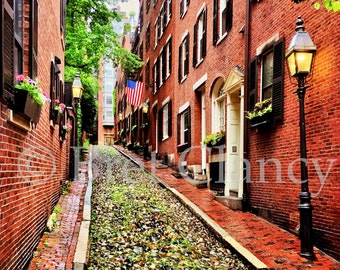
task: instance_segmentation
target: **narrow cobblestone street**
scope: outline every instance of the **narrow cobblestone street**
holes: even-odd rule
[[[123,176],[132,171],[139,172],[131,180],[136,181],[142,171],[128,160],[130,159],[151,174],[153,179],[170,191],[192,211],[202,218],[205,226],[229,241],[237,253],[243,257],[253,258],[254,265],[262,261],[262,267],[256,268],[283,269],[340,269],[339,263],[315,247],[316,260],[310,261],[299,256],[299,246],[300,242],[297,236],[289,233],[248,212],[232,211],[215,200],[213,192],[207,189],[199,189],[191,185],[184,178],[176,178],[171,174],[175,171],[169,168],[156,169],[151,161],[146,161],[141,157],[121,147],[115,148],[128,157],[122,161],[120,156],[117,160],[108,163],[106,158],[93,155],[94,164],[99,161],[106,165],[111,163],[109,172],[97,165],[93,165],[93,174],[95,179],[100,174],[103,182],[108,176],[122,180],[125,178],[118,175],[115,170],[120,167],[123,171]],[[62,196],[59,202],[62,210],[59,216],[60,224],[54,231],[43,236],[32,261],[29,269],[71,269],[77,241],[83,208],[83,199],[86,188],[87,168],[86,163],[81,163],[79,180],[72,183],[68,194]],[[96,180],[99,184],[93,188],[96,195],[104,196],[113,186],[106,183],[100,189],[100,180]],[[117,255],[110,255],[111,261],[117,260]],[[104,265],[100,267],[92,265],[93,269],[103,269]],[[95,205],[91,211],[100,211]],[[112,220],[109,227],[114,228]],[[127,266],[125,264],[125,269],[133,269]],[[121,166],[112,167],[117,163]],[[135,252],[130,250],[130,255]],[[211,227],[212,223],[217,227]],[[115,152],[113,148],[108,149]]]

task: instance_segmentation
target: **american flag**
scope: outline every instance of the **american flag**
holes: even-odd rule
[[[133,105],[138,106],[141,104],[143,89],[144,85],[142,82],[136,81],[138,82],[131,80],[127,80],[126,90],[127,94],[127,102]]]

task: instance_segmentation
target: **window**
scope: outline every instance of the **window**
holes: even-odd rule
[[[154,30],[155,36],[154,40],[155,40],[154,48],[156,48],[158,44],[159,31],[158,24],[159,16],[155,21]]]
[[[189,71],[189,34],[187,34],[180,45],[179,50],[179,59],[178,64],[179,62],[178,73],[178,78],[179,82],[185,81],[184,80]]]
[[[106,105],[112,105],[112,96],[110,95],[111,96],[106,96],[106,103],[105,101]]]
[[[150,88],[150,63],[148,59],[145,66],[145,79],[147,89],[149,86]]]
[[[177,115],[177,132],[178,130],[177,136],[177,140],[178,146],[181,145],[181,146],[186,145],[186,148],[191,146],[191,123],[190,107],[189,107]],[[182,147],[181,147],[182,149],[184,148]]]
[[[146,0],[146,13],[148,13],[150,8],[150,1],[152,0]]]
[[[156,21],[157,21],[157,32],[156,36],[159,40],[162,37],[165,30],[170,21],[171,17],[172,1],[170,0],[165,0],[162,5],[161,10],[160,8],[160,13]]]
[[[193,59],[193,65],[194,67],[200,64],[203,60],[206,55],[206,28],[207,22],[206,9],[204,9],[199,16],[194,27],[194,38]]]
[[[172,52],[172,42],[171,37],[166,44],[163,51],[163,72],[162,70],[163,77],[163,81],[164,81],[169,77],[171,73],[172,57],[171,58]]]
[[[180,17],[183,18],[186,13],[188,9],[189,3],[190,5],[190,0],[180,0]]]
[[[274,121],[278,121],[282,120],[283,108],[283,89],[284,63],[285,59],[284,52],[284,39],[280,39],[273,44],[266,47],[266,51],[263,51],[261,55],[256,57],[250,62],[249,71],[249,95],[248,106],[249,110],[253,109],[255,104],[258,100],[257,101],[258,83],[258,71],[257,71],[259,59],[261,59],[261,70],[262,68],[261,87],[261,101],[268,98],[272,98],[272,112]]]
[[[225,100],[221,100],[223,101],[218,101],[217,104],[219,112],[219,130],[217,131],[221,131],[221,130],[225,131]]]
[[[148,24],[146,32],[146,50],[147,52],[150,47],[150,24]]]
[[[172,123],[171,120],[172,119],[171,114],[172,111],[171,100],[167,101],[169,102],[165,102],[163,106],[159,112],[159,121],[158,119],[159,125],[159,138],[162,142],[163,141],[170,137],[172,129],[171,128]]]
[[[226,36],[227,32],[231,27],[232,25],[232,0],[214,0],[213,29],[213,44],[216,45],[219,40]]]

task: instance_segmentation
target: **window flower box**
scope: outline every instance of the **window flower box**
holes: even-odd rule
[[[14,107],[13,108],[16,112],[21,114],[26,118],[34,123],[38,123],[39,121],[42,107],[31,97],[27,91],[15,91],[14,95],[15,101]]]
[[[202,144],[207,146],[208,147],[212,147],[219,146],[225,144],[225,133],[224,131],[220,131],[215,133],[214,133],[206,135],[206,136],[203,141]]]
[[[272,113],[272,100],[273,99],[269,98],[255,104],[254,109],[251,111],[247,112],[246,118],[249,119],[250,125],[250,127],[257,127],[271,124],[273,116]]]
[[[12,109],[21,114],[27,119],[35,124],[39,122],[41,111],[41,109],[44,105],[46,101],[50,102],[50,100],[47,96],[47,93],[42,90],[39,85],[39,81],[37,80],[35,81],[30,78],[21,74],[16,76],[17,84],[13,87],[15,88],[14,93],[14,104],[11,104],[9,108]]]

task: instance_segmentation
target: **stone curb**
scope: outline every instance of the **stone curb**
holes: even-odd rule
[[[89,254],[89,247],[90,243],[89,239],[90,233],[91,209],[92,184],[92,153],[91,148],[89,153],[88,170],[88,183],[84,199],[84,203],[82,219],[79,233],[74,257],[73,262],[73,270],[82,270],[87,269],[88,258]]]
[[[268,269],[267,265],[260,260],[252,253],[244,247],[236,240],[233,238],[222,228],[212,219],[193,203],[182,194],[175,189],[170,187],[170,186],[154,175],[153,174],[153,178],[162,186],[167,189],[171,192],[185,205],[189,208],[191,212],[197,216],[203,223],[207,225],[212,232],[225,244],[229,246],[232,250],[240,256],[255,269]],[[128,158],[134,163],[140,167],[141,167],[141,163],[135,160],[123,152],[116,148],[114,148],[118,151],[123,155]],[[143,169],[147,171],[144,167]]]

